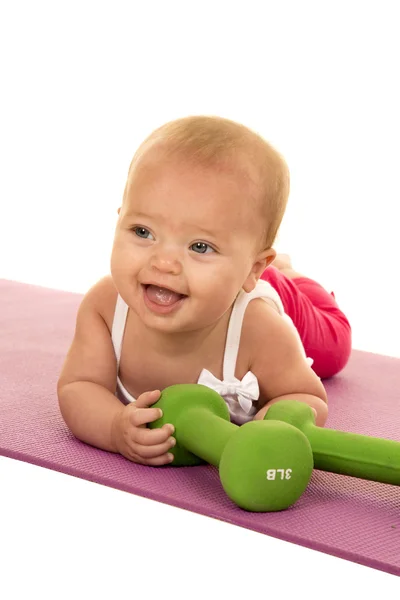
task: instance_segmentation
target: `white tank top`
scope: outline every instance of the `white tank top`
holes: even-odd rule
[[[281,300],[275,289],[267,281],[259,280],[253,291],[248,293],[241,290],[234,304],[229,323],[226,342],[223,365],[223,381],[219,380],[205,368],[201,372],[197,383],[202,384],[215,390],[223,397],[229,409],[231,421],[239,425],[252,420],[257,410],[254,404],[259,399],[259,389],[257,377],[249,370],[242,380],[235,378],[235,370],[244,315],[249,302],[257,297],[273,301],[279,313],[295,330],[302,352],[307,363],[311,366],[313,360],[306,357],[305,351],[299,335],[290,317],[286,314]],[[117,362],[117,389],[116,394],[123,403],[127,404],[136,400],[124,387],[119,377],[119,369],[122,344],[128,311],[128,306],[118,294],[115,310],[112,331],[112,340]]]

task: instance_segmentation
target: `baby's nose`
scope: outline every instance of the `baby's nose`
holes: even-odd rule
[[[154,253],[151,258],[151,267],[159,271],[168,273],[177,274],[181,273],[182,267],[181,262],[177,251],[175,251],[172,249],[160,249]]]

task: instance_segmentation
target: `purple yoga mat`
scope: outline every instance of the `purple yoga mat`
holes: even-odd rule
[[[242,510],[232,503],[222,489],[216,469],[210,466],[153,468],[133,464],[122,457],[93,448],[76,440],[65,426],[59,412],[56,394],[56,382],[65,355],[73,336],[76,312],[81,299],[81,295],[0,279],[0,454],[49,468],[173,505],[394,574],[400,575],[400,488],[315,470],[309,487],[297,503],[288,510],[277,513],[252,513]],[[400,360],[354,350],[349,364],[342,373],[325,383],[330,401],[330,414],[326,427],[400,441]]]

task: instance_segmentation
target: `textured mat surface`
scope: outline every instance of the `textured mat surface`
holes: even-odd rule
[[[0,279],[0,454],[39,465],[187,509],[391,573],[400,575],[400,488],[314,470],[310,485],[298,502],[286,511],[278,513],[249,513],[238,508],[226,496],[220,484],[217,471],[211,466],[160,469],[135,465],[122,457],[87,446],[72,436],[61,419],[56,398],[56,382],[65,354],[72,339],[76,312],[81,299],[79,295]],[[327,427],[400,441],[400,360],[354,350],[349,364],[339,376],[325,383],[330,401],[330,414]]]

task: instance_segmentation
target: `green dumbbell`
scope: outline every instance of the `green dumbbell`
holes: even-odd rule
[[[154,406],[160,408],[164,412],[162,418],[148,425],[153,428],[168,423],[174,424],[176,444],[171,450],[174,455],[173,466],[199,465],[204,461],[218,467],[222,486],[229,497],[240,507],[250,511],[262,512],[283,510],[294,504],[306,489],[313,470],[313,458],[310,444],[305,435],[296,427],[282,421],[252,421],[239,427],[230,422],[229,412],[224,401],[218,393],[205,386],[197,384],[179,384],[164,389],[159,400]]]
[[[400,485],[400,443],[395,441],[362,435],[344,432],[316,426],[313,411],[307,404],[288,400],[283,400],[271,406],[265,416],[264,422],[280,421],[291,425],[303,432],[309,441],[313,452],[315,468],[322,470],[395,485]]]

